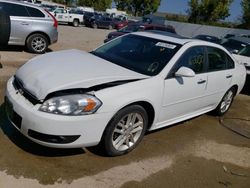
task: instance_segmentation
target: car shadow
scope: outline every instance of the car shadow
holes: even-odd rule
[[[247,95],[250,96],[250,75],[247,75],[246,81],[244,86],[241,92],[241,94]]]
[[[8,119],[6,113],[5,114],[4,102],[0,107],[0,126],[6,136],[17,146],[23,150],[32,154],[41,156],[50,157],[54,157],[69,156],[83,154],[86,152],[81,148],[69,149],[65,149],[51,148],[40,145],[34,142],[27,138],[18,131],[12,124]]]
[[[0,46],[0,51],[4,51],[15,52],[25,52],[29,53],[26,48],[25,46],[8,45],[6,46]],[[53,50],[49,48],[45,51],[48,52],[52,52]]]

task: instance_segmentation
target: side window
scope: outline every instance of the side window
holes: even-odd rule
[[[8,14],[11,16],[29,17],[29,15],[25,7],[25,6],[14,4],[7,3],[3,3],[4,7],[3,10]]]
[[[227,64],[228,58],[226,53],[220,49],[212,47],[207,47],[208,63],[208,71],[218,71],[227,69]]]
[[[58,9],[54,12],[56,13],[60,13],[58,14],[64,13],[64,10],[62,9]]]
[[[176,73],[178,69],[183,66],[191,69],[197,74],[202,73],[204,72],[205,64],[205,52],[204,47],[198,46],[188,49],[183,55],[182,55],[173,67],[168,76],[168,78],[174,77],[175,71]]]
[[[40,10],[30,7],[26,7],[28,11],[30,16],[33,17],[45,17],[45,16]]]

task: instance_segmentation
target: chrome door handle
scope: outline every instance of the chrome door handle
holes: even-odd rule
[[[196,83],[201,84],[206,83],[206,80],[200,80]]]
[[[231,78],[233,76],[231,75],[227,75],[226,78]]]

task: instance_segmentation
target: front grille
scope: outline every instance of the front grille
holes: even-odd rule
[[[81,135],[64,136],[66,135],[52,135],[41,133],[38,132],[30,129],[28,131],[28,135],[33,138],[44,142],[59,144],[66,144],[71,143],[77,140],[80,136]]]
[[[14,77],[13,85],[14,87],[17,91],[18,92],[22,95],[30,102],[34,105],[39,104],[37,103],[42,103],[39,100],[26,89],[24,87],[21,81],[16,77]]]

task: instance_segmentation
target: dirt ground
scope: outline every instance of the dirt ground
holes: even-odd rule
[[[208,114],[175,125],[164,129],[147,134],[137,149],[127,155],[119,157],[111,158],[102,156],[95,148],[73,149],[64,150],[62,149],[53,149],[40,146],[30,141],[20,134],[6,119],[3,107],[4,92],[7,79],[14,74],[17,68],[35,55],[26,53],[23,48],[17,47],[10,47],[0,50],[1,60],[3,67],[0,71],[0,181],[0,188],[10,188],[70,187],[99,188],[121,187],[125,188],[144,187],[198,188],[202,187],[217,188],[229,187],[236,188],[250,188],[250,139],[242,136],[226,128],[220,123],[219,118]],[[50,51],[54,51],[75,48],[87,51],[97,47],[102,43],[109,31],[107,30],[95,30],[83,27],[75,28],[68,26],[59,26],[59,41],[50,47]],[[230,110],[223,118],[224,123],[240,125],[244,124],[250,127],[250,89],[246,87],[242,95],[237,96]],[[250,85],[248,77],[248,85]]]

